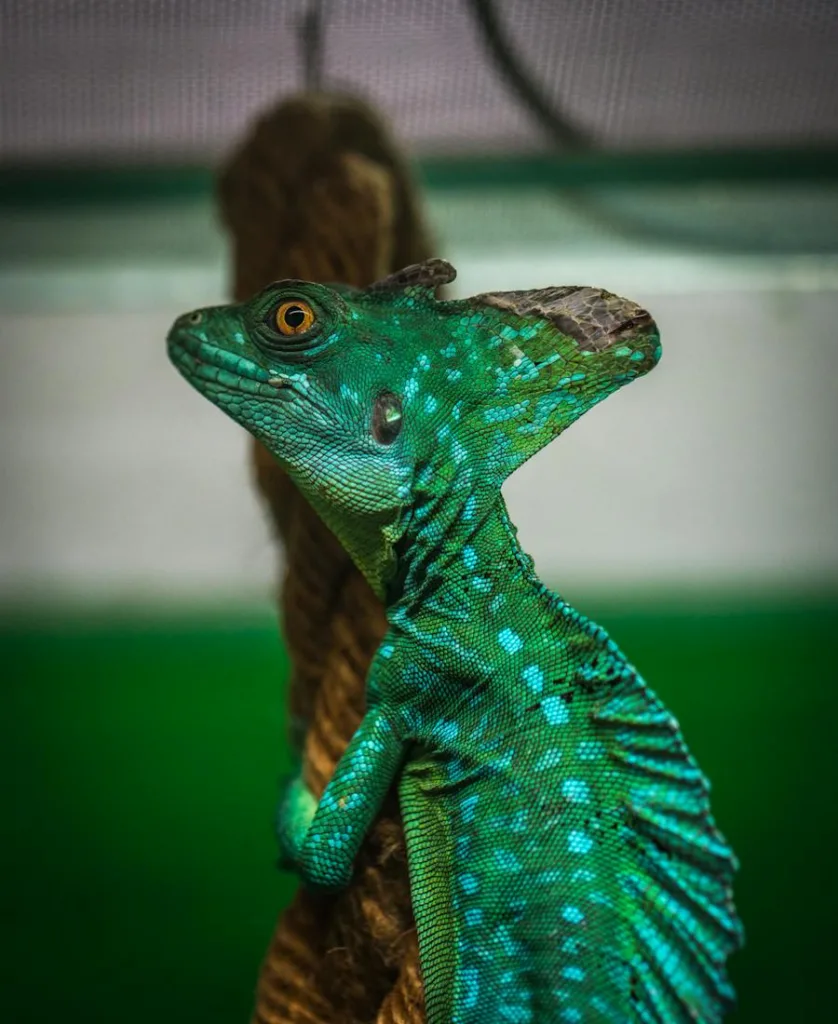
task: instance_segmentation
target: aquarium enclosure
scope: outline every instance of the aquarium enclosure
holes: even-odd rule
[[[216,208],[216,170],[256,116],[283,98],[307,89],[358,94],[378,110],[408,153],[439,254],[460,271],[450,295],[557,284],[592,284],[640,301],[660,324],[665,357],[651,378],[615,396],[516,473],[504,490],[523,545],[548,583],[606,626],[676,713],[713,785],[714,811],[743,863],[736,890],[749,944],[731,963],[742,1023],[826,1018],[833,1001],[829,985],[834,916],[836,649],[838,613],[838,5],[810,0],[726,4],[645,0],[399,0],[310,4],[262,0],[4,0],[0,14],[0,765],[10,787],[2,847],[8,893],[0,1019],[7,1022],[120,1020],[121,1024],[247,1020],[259,961],[294,880],[276,872],[270,825],[278,777],[290,763],[285,738],[286,656],[276,620],[277,548],[253,486],[245,434],[180,382],[165,360],[164,335],[176,314],[230,297],[231,250]]]

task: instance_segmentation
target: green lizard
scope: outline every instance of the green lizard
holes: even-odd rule
[[[660,355],[659,333],[648,313],[625,299],[586,286],[488,294],[457,301],[437,301],[434,290],[455,278],[450,264],[431,259],[362,290],[280,281],[244,304],[205,309],[180,317],[167,337],[171,359],[190,383],[266,445],[284,465],[386,603],[389,628],[369,671],[366,714],[318,804],[298,778],[286,790],[278,821],[281,846],[308,884],[330,890],[348,884],[354,858],[386,792],[398,776],[429,1024],[718,1021],[734,999],[725,960],[743,941],[730,890],[736,860],[710,815],[707,783],[685,746],[677,724],[604,631],[542,585],[519,545],[500,493],[504,478],[593,405],[654,366]]]

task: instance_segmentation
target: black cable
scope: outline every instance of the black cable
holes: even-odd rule
[[[540,126],[561,149],[579,150],[593,148],[593,140],[586,131],[574,125],[570,118],[551,106],[535,82],[525,72],[511,44],[505,37],[491,0],[469,0],[489,51],[501,75]]]
[[[502,77],[536,122],[553,142],[558,150],[578,152],[600,150],[590,133],[574,124],[570,118],[550,103],[534,80],[527,74],[513,46],[505,35],[492,0],[468,0],[489,53]],[[613,208],[607,197],[599,196],[582,187],[557,189],[556,200],[572,202],[575,211],[583,213],[592,221],[635,242],[676,245],[707,249],[730,248],[729,242],[714,239],[701,227],[667,226],[651,223],[631,213]]]
[[[311,0],[298,22],[298,32],[302,59],[304,88],[308,91],[321,91],[323,82],[323,40],[324,36],[323,25],[323,4],[318,0]]]

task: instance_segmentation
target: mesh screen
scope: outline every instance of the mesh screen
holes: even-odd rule
[[[500,34],[541,99],[599,145],[617,147],[679,147],[814,142],[838,138],[838,5],[832,0],[602,0],[496,0],[488,5],[475,0],[357,0],[322,4],[324,85],[349,87],[367,96],[392,117],[401,135],[421,153],[521,151],[546,148],[549,136],[509,85],[487,47],[477,8],[494,9]],[[7,161],[91,156],[150,160],[204,159],[220,154],[264,105],[303,84],[299,24],[304,4],[269,0],[4,0],[0,8],[0,158]]]

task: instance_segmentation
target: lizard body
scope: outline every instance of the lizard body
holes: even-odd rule
[[[683,742],[678,726],[606,633],[538,581],[531,559],[519,547],[500,492],[505,477],[597,402],[655,366],[660,354],[659,333],[648,314],[631,302],[591,288],[552,288],[439,302],[433,290],[453,279],[453,267],[433,259],[362,290],[280,281],[247,303],[198,311],[179,318],[168,336],[170,357],[190,383],[261,440],[277,456],[386,603],[389,629],[369,669],[366,714],[319,802],[298,779],[287,788],[278,820],[281,847],[310,885],[336,890],[349,882],[355,855],[389,787],[398,779],[429,1024],[718,1021],[734,999],[725,960],[743,941],[730,890],[736,860],[711,818],[707,783]]]

